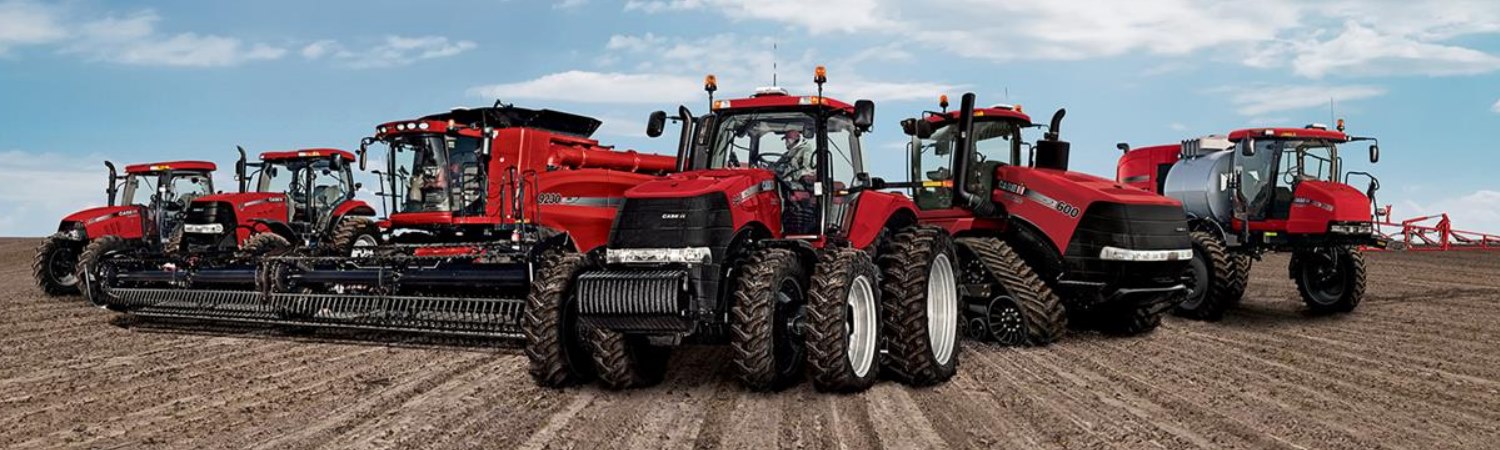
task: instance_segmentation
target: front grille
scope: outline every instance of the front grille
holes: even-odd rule
[[[686,270],[677,269],[673,270],[604,270],[585,273],[579,277],[577,290],[579,310],[581,315],[663,315],[680,316],[684,312],[688,274]]]
[[[200,251],[209,248],[217,248],[223,250],[233,250],[237,248],[237,240],[235,211],[232,205],[226,202],[203,202],[193,202],[189,207],[184,217],[183,223],[196,225],[213,224],[223,225],[224,233],[217,235],[208,235],[193,233],[184,233],[184,240],[183,244],[187,246],[186,250],[196,250]]]
[[[1133,262],[1103,261],[1098,258],[1103,246],[1135,250],[1179,250],[1192,248],[1186,217],[1181,207],[1173,205],[1133,205],[1099,202],[1090,206],[1083,216],[1069,243],[1065,258],[1069,267],[1068,280],[1106,283],[1116,287],[1157,287],[1167,284],[1175,284],[1186,266],[1186,261],[1154,262]]]
[[[693,197],[673,198],[627,198],[618,211],[610,238],[610,247],[615,248],[709,247],[720,248],[728,243],[734,232],[732,214],[725,196],[721,193],[713,193]],[[722,257],[722,253],[716,252],[715,257]]]

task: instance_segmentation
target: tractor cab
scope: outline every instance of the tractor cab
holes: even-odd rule
[[[852,204],[859,192],[849,189],[862,183],[861,134],[870,127],[867,121],[860,125],[857,118],[873,116],[873,103],[866,101],[853,105],[821,96],[792,96],[780,88],[761,88],[753,97],[713,101],[713,112],[701,120],[691,167],[710,175],[746,170],[760,172],[750,176],[759,182],[755,192],[774,190],[780,194],[783,211],[779,226],[783,235],[816,238],[831,230],[848,230],[844,206]]]
[[[956,171],[964,170],[963,194],[973,197],[987,198],[994,187],[994,175],[1000,166],[1026,166],[1021,156],[1023,147],[1030,147],[1022,141],[1021,129],[1035,126],[1019,105],[997,105],[986,108],[974,108],[972,116],[972,156],[960,159],[954,152],[964,144],[959,138],[967,128],[961,119],[961,111],[947,111],[947,97],[943,96],[940,101],[943,112],[929,112],[919,119],[909,119],[901,124],[910,137],[910,179],[920,181],[912,187],[915,202],[924,211],[949,209],[954,207]]]
[[[343,150],[323,148],[280,152],[269,152],[261,154],[261,163],[246,163],[239,171],[241,184],[254,180],[253,192],[242,186],[242,191],[271,194],[286,194],[291,224],[309,226],[308,230],[297,230],[304,233],[322,229],[333,215],[334,211],[345,202],[353,199],[358,188],[354,181],[352,167],[355,160],[354,154]],[[244,170],[255,170],[247,175]]]
[[[212,175],[216,167],[213,163],[200,161],[178,161],[158,163],[129,165],[125,169],[126,175],[119,177],[111,175],[111,179],[124,179],[119,184],[111,184],[109,190],[110,204],[114,205],[115,192],[123,187],[119,205],[132,205],[141,200],[146,200],[147,219],[143,231],[145,236],[163,240],[169,237],[182,222],[186,211],[194,199],[214,193]]]
[[[1369,178],[1370,183],[1363,193],[1347,184],[1338,145],[1371,138],[1351,137],[1345,134],[1341,122],[1337,131],[1315,123],[1304,128],[1263,128],[1236,130],[1227,137],[1233,144],[1236,187],[1232,227],[1239,231],[1247,221],[1251,230],[1304,234],[1371,234],[1371,203],[1379,183],[1371,176],[1361,172],[1349,173]],[[1369,159],[1372,163],[1378,161],[1378,145],[1370,145]]]

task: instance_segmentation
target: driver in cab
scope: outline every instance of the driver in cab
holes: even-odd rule
[[[804,137],[801,129],[793,128],[784,132],[782,137],[787,151],[781,160],[778,169],[778,174],[790,185],[799,190],[806,190],[806,181],[815,178],[816,155],[813,143]]]

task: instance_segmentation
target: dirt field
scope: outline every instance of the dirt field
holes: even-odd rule
[[[654,389],[617,393],[588,388],[555,391],[535,388],[525,374],[525,358],[515,349],[435,347],[426,342],[365,342],[332,335],[292,335],[255,330],[163,330],[82,305],[80,298],[46,298],[33,286],[28,263],[37,240],[0,240],[0,431],[0,447],[199,447],[752,448],[1050,448],[1266,448],[1479,448],[1500,446],[1500,254],[1382,254],[1370,256],[1371,293],[1356,314],[1340,317],[1305,317],[1279,256],[1257,264],[1245,305],[1217,325],[1170,319],[1151,336],[1121,339],[1079,333],[1046,349],[1012,349],[966,344],[959,374],[951,383],[928,389],[910,389],[887,381],[860,396],[821,395],[804,386],[776,394],[747,394],[731,380],[719,354],[708,348],[678,353],[666,383]]]

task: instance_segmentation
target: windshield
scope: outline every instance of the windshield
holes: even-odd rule
[[[120,205],[130,205],[135,204],[135,195],[137,191],[154,193],[156,190],[156,184],[159,178],[157,174],[146,175],[136,174],[129,174],[124,182],[123,190]]]
[[[802,190],[816,180],[816,122],[813,116],[805,112],[775,111],[773,112],[732,114],[718,120],[705,167],[710,169],[756,167],[771,169],[795,190]],[[834,116],[827,119],[826,137],[832,165],[830,172],[835,183],[849,184],[861,168],[857,157],[859,139],[851,120],[843,116]]]
[[[399,213],[456,211],[471,214],[481,214],[484,208],[482,172],[477,153],[480,145],[479,138],[424,134],[396,136],[384,142],[392,151],[390,182],[393,187],[392,191]]]
[[[1307,180],[1319,180],[1338,181],[1334,162],[1337,155],[1336,144],[1326,140],[1257,140],[1257,151],[1279,151],[1280,182],[1288,186],[1298,181]]]
[[[291,201],[300,206],[310,200],[318,207],[328,207],[336,204],[348,196],[351,183],[346,177],[343,169],[331,159],[301,160],[300,159],[268,161],[260,170],[256,191],[264,193],[286,193]]]

